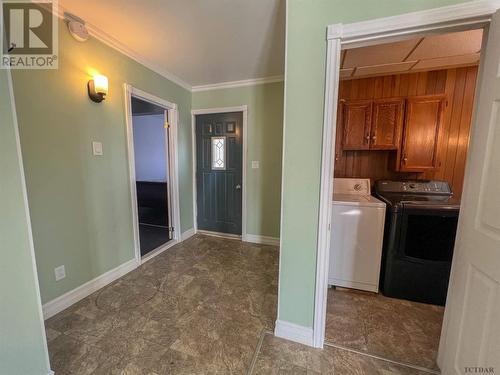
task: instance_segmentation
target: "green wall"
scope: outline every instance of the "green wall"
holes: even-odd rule
[[[181,232],[193,227],[192,212],[191,93],[93,38],[84,43],[77,42],[69,34],[62,21],[59,26],[59,70],[30,70],[13,72],[14,86],[30,208],[42,299],[44,303],[73,289],[134,257],[132,217],[126,139],[123,84],[126,83],[177,104],[179,109],[179,163]],[[98,104],[89,100],[86,86],[92,71],[98,71],[109,78],[109,95],[103,103]],[[94,157],[91,153],[92,140],[103,142],[104,156]],[[67,277],[59,282],[55,281],[54,268],[65,264]]]
[[[201,109],[248,105],[248,141],[247,176],[247,233],[257,235],[274,237],[278,238],[280,233],[281,171],[283,113],[283,82],[242,87],[221,89],[193,93],[192,105],[193,109]],[[260,169],[251,169],[252,160],[260,161]]]
[[[286,100],[283,179],[283,216],[280,285],[279,319],[308,327],[313,326],[317,235],[319,211],[320,174],[323,119],[326,48],[326,28],[329,24],[346,23],[388,16],[461,2],[455,0],[287,0],[287,49]]]
[[[1,259],[0,270],[0,374],[10,374],[45,375],[50,371],[44,330],[41,314],[36,271],[33,266],[28,219],[24,204],[24,185],[18,152],[15,124],[12,114],[7,71],[2,69],[0,73],[0,176],[0,253]]]

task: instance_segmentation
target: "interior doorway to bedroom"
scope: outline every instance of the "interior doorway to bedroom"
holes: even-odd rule
[[[167,110],[157,105],[132,96],[132,118],[136,193],[139,231],[140,253],[142,257],[166,245],[173,237],[171,193],[169,134],[169,118]]]

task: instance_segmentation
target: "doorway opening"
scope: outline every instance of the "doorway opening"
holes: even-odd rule
[[[127,120],[130,176],[133,211],[136,258],[143,262],[158,254],[172,246],[180,240],[179,227],[179,209],[177,180],[176,147],[176,105],[126,85]]]
[[[496,8],[474,9],[474,16],[466,9],[460,11],[458,5],[437,10],[411,14],[374,21],[369,24],[333,25],[329,27],[327,83],[323,140],[322,175],[314,331],[314,346],[333,345],[433,373],[442,369],[445,373],[464,365],[464,353],[469,358],[485,344],[486,336],[470,336],[475,314],[465,303],[468,288],[474,288],[481,299],[488,298],[488,285],[472,284],[474,280],[456,272],[455,268],[469,266],[468,272],[485,273],[494,280],[496,276],[485,268],[484,258],[476,258],[472,269],[471,248],[454,247],[455,235],[460,239],[464,230],[477,239],[484,234],[472,223],[465,227],[462,222],[475,216],[477,206],[460,206],[464,175],[467,186],[463,199],[472,200],[470,189],[477,190],[484,178],[475,179],[472,185],[470,178],[485,160],[489,154],[478,156],[477,151],[488,144],[484,135],[498,124],[489,118],[491,112],[487,107],[495,97],[482,73],[478,74],[479,59],[489,78],[496,77],[499,57],[495,46],[499,37]],[[357,234],[368,234],[363,212],[375,208],[372,199],[384,204],[387,212],[381,249],[374,249],[376,241],[360,243]],[[362,260],[367,251],[379,251],[381,261],[369,263]],[[474,152],[467,156],[474,106],[478,106],[471,138]],[[452,50],[469,47],[473,50],[451,56],[440,56]],[[478,344],[474,348],[461,336],[456,333],[463,330]],[[329,279],[331,267],[340,269],[343,273]],[[372,270],[360,274],[357,261]],[[482,101],[474,101],[477,81]],[[364,181],[351,181],[362,177],[374,192],[364,188]],[[462,40],[455,44],[451,39],[460,34]],[[347,229],[343,239],[337,231],[343,228]],[[482,333],[491,322],[490,318],[481,328]],[[485,54],[486,45],[494,51]],[[363,283],[375,289],[364,288]],[[469,251],[466,261],[464,251]]]
[[[134,153],[136,177],[136,192],[138,208],[140,250],[142,257],[172,240],[173,227],[172,223],[171,206],[170,179],[168,141],[168,111],[156,105],[132,96],[132,116],[134,143]]]
[[[247,110],[246,106],[240,107],[218,108],[192,111],[193,157],[193,201],[196,232],[216,236],[246,240],[246,132]]]

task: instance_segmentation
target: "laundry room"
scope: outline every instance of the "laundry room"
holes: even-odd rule
[[[369,44],[342,49],[334,151],[334,171],[325,340],[330,345],[388,360],[431,373],[438,371],[437,358],[460,210],[480,60],[483,28],[443,34],[430,34],[373,45]]]

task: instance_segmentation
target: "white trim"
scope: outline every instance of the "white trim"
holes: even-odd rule
[[[139,227],[136,185],[135,160],[133,134],[133,125],[131,99],[133,97],[139,98],[155,104],[167,110],[169,118],[169,153],[168,157],[169,167],[169,178],[171,191],[173,226],[174,226],[173,239],[164,246],[161,247],[162,251],[181,241],[180,224],[179,176],[178,172],[177,141],[178,116],[177,105],[133,87],[128,84],[124,84],[124,96],[126,120],[127,146],[127,151],[129,167],[129,180],[131,196],[133,227],[135,259],[140,263],[153,257],[146,255],[146,260],[141,260],[140,248]]]
[[[166,243],[152,250],[143,256],[141,258],[141,264],[143,264],[148,261],[172,247],[177,244],[181,241],[173,240],[174,239],[170,240]]]
[[[240,105],[242,106],[224,107],[201,109],[191,110],[192,151],[193,159],[192,165],[193,189],[193,223],[195,231],[199,233],[197,226],[197,207],[196,200],[197,196],[196,179],[196,115],[238,112],[242,112],[243,122],[243,139],[242,162],[242,233],[241,237],[243,241],[246,241],[247,231],[247,177],[248,131],[248,105]]]
[[[84,21],[89,34],[101,42],[137,62],[152,71],[172,82],[191,92],[199,92],[220,89],[240,87],[279,82],[283,82],[283,76],[280,75],[251,79],[221,82],[212,84],[198,85],[192,85],[183,79],[134,51],[117,39],[108,34],[100,28],[86,21]],[[67,11],[63,6],[59,5],[56,9],[56,16],[65,21],[64,13]]]
[[[339,345],[325,341],[325,346],[336,348],[341,350],[346,351],[371,358],[390,363],[395,364],[399,366],[411,368],[422,372],[439,375],[441,374],[440,371],[433,370],[413,364],[392,360],[375,354],[371,354],[365,351],[358,350]]]
[[[198,230],[197,233],[200,234],[214,237],[230,239],[236,240],[240,240],[241,242],[241,235],[231,234],[219,232],[203,230]]]
[[[341,48],[340,39],[330,39],[327,43],[327,59],[326,82],[337,82],[337,85],[325,85],[325,97],[322,154],[320,202],[319,213],[318,240],[317,238],[318,247],[316,271],[316,282],[314,320],[314,339],[313,343],[315,347],[322,348],[325,336],[326,317],[328,282],[328,272],[331,222],[331,199],[333,192],[333,173],[334,165],[332,156],[335,143],[336,129],[335,123],[337,116],[337,111],[338,87],[340,68],[333,62],[340,61]]]
[[[481,27],[489,23],[491,16],[500,6],[499,0],[477,0],[443,7],[424,10],[394,16],[375,19],[347,24],[336,24],[328,26],[327,39],[333,39],[342,38],[342,44],[352,45],[355,43],[365,42],[395,37],[399,37],[432,32],[447,32],[457,28],[464,29]]]
[[[43,315],[45,319],[49,318],[69,307],[98,290],[133,270],[139,266],[139,262],[134,258],[113,269],[108,271],[101,275],[62,295],[43,305]]]
[[[319,214],[316,277],[314,318],[314,339],[313,343],[315,347],[322,347],[324,343],[328,281],[329,235],[329,230],[331,218],[331,195],[334,171],[332,159],[336,126],[336,118],[340,63],[340,46],[371,45],[385,41],[417,34],[454,31],[483,27],[487,25],[492,15],[500,6],[500,0],[476,1],[418,12],[403,14],[398,16],[383,18],[343,25],[337,24],[328,26],[327,62],[325,84],[325,105],[321,175],[320,209]]]
[[[196,234],[195,230],[196,229],[192,228],[187,230],[183,232],[182,231],[181,238],[181,242],[182,242],[188,239]]]
[[[310,346],[312,346],[313,342],[313,329],[310,327],[306,327],[302,326],[292,323],[280,320],[276,320],[275,329],[275,336],[296,342]]]
[[[269,236],[256,235],[252,234],[247,234],[246,238],[246,242],[261,244],[267,245],[278,246],[280,245],[280,238],[273,237]]]
[[[276,319],[279,320],[280,315],[281,287],[282,256],[283,242],[284,201],[285,169],[286,152],[285,151],[286,127],[287,93],[287,76],[288,66],[287,62],[288,50],[288,19],[289,11],[288,0],[285,2],[285,53],[284,62],[285,60],[284,74],[283,103],[283,122],[282,145],[282,163],[281,167],[282,172],[281,187],[280,217],[280,241],[279,245],[280,249],[279,255],[278,274],[278,291],[277,296],[278,300],[277,307],[277,315]]]
[[[28,243],[32,267],[36,297],[37,312],[39,320],[47,368],[50,372],[50,361],[46,336],[40,290],[38,274],[35,254],[33,237],[28,199],[23,161],[21,149],[18,121],[13,88],[13,83],[10,69],[7,69],[6,73],[7,77],[11,112],[12,117],[18,162],[18,166],[21,180],[21,185],[26,223],[28,234]]]
[[[89,34],[101,42],[137,62],[152,71],[183,88],[191,92],[192,86],[181,78],[152,62],[143,56],[140,55],[115,38],[111,36],[98,27],[86,21],[84,21]],[[55,15],[60,19],[65,20],[64,13],[68,10],[60,5],[55,10]]]
[[[56,373],[52,370],[51,369],[47,375],[53,375]]]
[[[284,77],[280,75],[278,76],[273,76],[254,79],[250,79],[234,81],[230,81],[212,84],[198,85],[192,87],[192,92],[200,92],[213,90],[233,88],[251,86],[270,83],[283,82]]]

